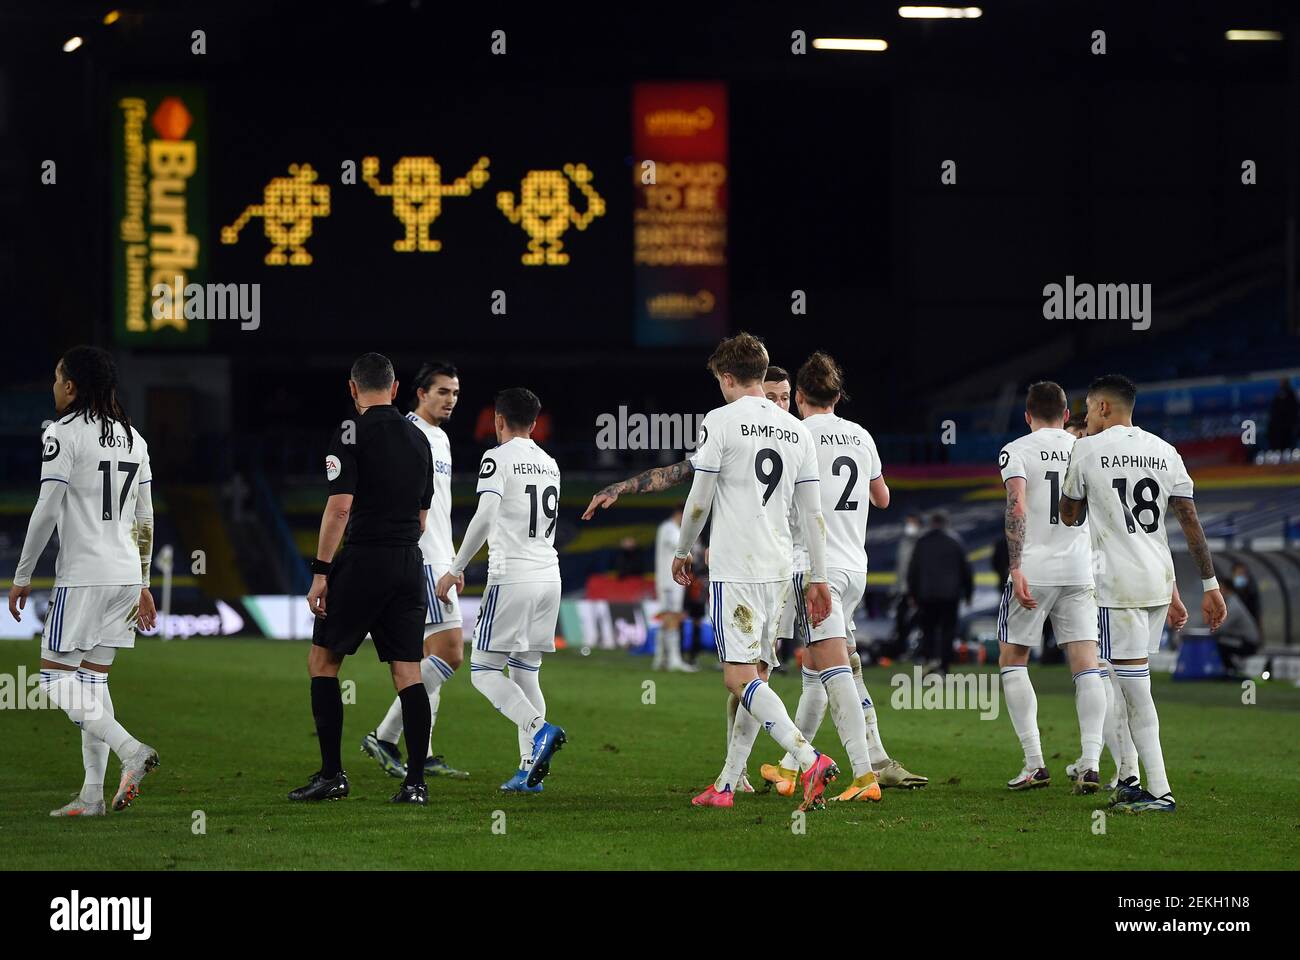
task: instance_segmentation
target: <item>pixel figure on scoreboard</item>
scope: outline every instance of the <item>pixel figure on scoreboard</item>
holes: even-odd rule
[[[571,225],[584,231],[595,218],[605,214],[605,201],[590,185],[592,174],[585,164],[565,164],[562,170],[530,170],[520,183],[520,199],[517,205],[513,194],[503,190],[497,194],[497,205],[511,223],[519,224],[529,236],[528,251],[520,257],[523,265],[567,265],[570,259],[560,239]],[[580,214],[570,201],[569,185],[566,174],[586,197],[587,211]]]
[[[393,249],[398,252],[439,252],[442,247],[441,242],[429,237],[429,227],[441,212],[441,199],[445,196],[469,196],[473,189],[481,188],[489,178],[489,157],[480,157],[466,175],[448,183],[442,183],[440,166],[433,157],[401,157],[392,168],[392,183],[384,185],[378,179],[379,161],[377,157],[363,157],[362,177],[378,196],[392,197],[393,213],[405,227],[405,237],[394,242]]]
[[[273,246],[263,259],[266,265],[311,265],[312,257],[302,244],[312,235],[313,218],[329,216],[330,210],[330,192],[328,184],[315,184],[318,175],[310,164],[289,164],[290,177],[274,177],[263,190],[263,203],[248,206],[233,225],[221,228],[221,242],[228,245],[236,243],[240,232],[252,217],[263,217],[265,235]],[[286,247],[291,253],[285,256]]]

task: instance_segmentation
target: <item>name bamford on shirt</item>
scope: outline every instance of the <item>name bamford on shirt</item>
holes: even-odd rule
[[[523,474],[540,474],[559,477],[559,470],[547,464],[534,463],[530,462],[512,464],[512,470],[516,475]]]
[[[794,431],[772,425],[741,423],[741,436],[756,436],[779,440],[786,442],[795,443],[799,442],[798,434]]]
[[[1103,455],[1099,457],[1099,462],[1102,469],[1116,469],[1133,468],[1156,469],[1165,471],[1169,470],[1166,460],[1161,457],[1136,455],[1129,455],[1107,456]]]

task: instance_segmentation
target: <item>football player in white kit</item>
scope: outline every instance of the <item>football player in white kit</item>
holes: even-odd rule
[[[682,511],[678,509],[657,527],[655,543],[655,586],[660,609],[658,633],[653,656],[653,668],[679,672],[695,672],[697,668],[684,663],[681,654],[681,625],[684,619],[685,588],[675,582],[672,575],[672,563],[680,530]]]
[[[1165,526],[1168,510],[1174,510],[1203,581],[1202,615],[1210,630],[1218,629],[1227,613],[1193,499],[1193,483],[1175,447],[1132,424],[1136,387],[1125,376],[1109,375],[1094,380],[1087,393],[1088,436],[1075,442],[1063,482],[1059,510],[1063,524],[1081,524],[1086,514],[1091,538],[1098,605],[1101,657],[1112,663],[1127,706],[1130,731],[1148,780],[1145,790],[1134,780],[1120,783],[1112,797],[1112,808],[1129,812],[1175,812],[1175,803],[1166,774],[1159,736],[1159,722],[1151,691],[1148,654],[1157,650],[1165,624],[1179,630],[1188,615],[1178,594]]]
[[[50,816],[94,816],[106,813],[103,789],[109,749],[121,760],[121,779],[111,807],[122,811],[138,796],[141,779],[159,764],[158,751],[135,738],[116,720],[107,677],[117,651],[134,647],[136,626],[152,629],[157,619],[149,584],[153,537],[152,478],[147,445],[126,416],[117,399],[117,369],[109,353],[83,345],[69,350],[56,366],[53,392],[58,418],[44,431],[40,495],[31,517],[9,598],[10,614],[19,621],[29,595],[32,571],[56,526],[59,534],[55,586],[43,629],[40,689],[81,728],[85,779],[79,796]]]
[[[423,363],[415,378],[415,409],[406,416],[429,440],[434,468],[434,497],[420,541],[424,564],[428,605],[421,675],[429,700],[432,721],[429,751],[425,766],[425,777],[442,776],[465,779],[469,773],[450,767],[442,755],[435,755],[432,746],[432,724],[436,724],[442,683],[450,680],[464,659],[462,620],[457,592],[451,589],[445,602],[434,597],[434,584],[450,567],[455,554],[452,540],[451,517],[452,495],[451,489],[452,463],[450,443],[444,429],[459,399],[460,387],[457,368],[446,362]],[[398,745],[403,729],[401,697],[395,699],[379,726],[362,740],[361,750],[374,758],[389,775],[404,779],[407,771]]]
[[[814,627],[830,614],[830,592],[826,580],[826,532],[821,510],[816,452],[808,433],[798,421],[763,396],[762,382],[769,363],[766,349],[758,339],[744,332],[722,341],[707,363],[727,403],[706,415],[701,428],[703,439],[694,458],[694,474],[674,563],[674,578],[685,587],[692,581],[691,549],[711,513],[710,582],[714,634],[727,688],[740,699],[743,710],[737,711],[729,759],[747,753],[760,724],[795,758],[802,772],[803,810],[819,805],[827,783],[839,774],[831,758],[816,751],[791,720],[780,699],[759,676],[759,663],[774,665],[776,635],[784,603],[806,603]],[[812,565],[806,598],[790,596],[792,544],[788,514],[795,499]],[[691,801],[696,805],[730,807],[740,769],[729,762],[725,776]]]
[[[542,653],[553,652],[561,593],[560,569],[554,543],[560,497],[560,473],[557,463],[530,438],[540,410],[540,400],[526,388],[509,388],[496,395],[495,428],[499,445],[483,454],[478,475],[479,504],[449,571],[441,576],[434,587],[437,600],[446,601],[452,588],[463,588],[464,570],[486,541],[490,552],[487,585],[474,631],[471,670],[472,684],[518,728],[520,768],[500,789],[509,792],[540,793],[553,756],[567,740],[564,729],[546,720],[546,707],[539,681]]]
[[[884,509],[889,504],[889,494],[874,441],[866,430],[833,414],[835,405],[842,397],[842,373],[834,366],[840,394],[828,402],[823,402],[829,395],[827,382],[835,361],[820,352],[811,356],[800,371],[800,398],[796,406],[818,447],[823,513],[828,525],[828,566],[866,573],[865,530],[869,504]],[[929,779],[912,773],[887,754],[880,738],[875,705],[866,687],[852,629],[854,611],[862,596],[846,611],[845,638],[849,664],[865,723],[871,766],[881,787],[923,787]],[[813,738],[824,718],[830,701],[820,672],[807,662],[801,670],[801,691],[794,722],[807,739]],[[853,431],[858,442],[850,441],[858,472],[853,479],[865,478],[866,497],[831,496],[832,492],[844,493],[843,464],[835,471],[836,459],[831,453],[843,436],[821,432],[822,421],[807,418],[828,416],[837,425]],[[812,631],[800,606],[789,603],[785,608],[777,639],[799,639],[806,643],[810,634],[819,634],[819,641],[830,636],[826,623]],[[761,765],[761,776],[783,796],[793,796],[797,774],[792,757],[787,754],[779,763]],[[790,378],[781,367],[770,367],[764,386],[765,396],[782,409],[790,411]],[[809,563],[792,520],[795,549],[792,589],[797,597],[803,593]],[[835,550],[835,541],[846,543],[857,536],[840,529],[846,524],[856,527],[861,520],[861,553]],[[844,599],[835,594],[836,579],[832,576],[832,603]],[[806,390],[823,391],[816,402]],[[807,390],[801,382],[806,369],[809,381]],[[871,463],[864,458],[869,450]]]
[[[1098,619],[1087,528],[1060,524],[1058,509],[1062,482],[1076,438],[1064,429],[1069,407],[1063,389],[1055,382],[1041,381],[1029,386],[1024,417],[1031,432],[1007,444],[999,454],[999,465],[1006,492],[1005,533],[1008,545],[1010,571],[1002,596],[998,616],[999,663],[1003,692],[1011,720],[1024,752],[1023,770],[1007,784],[1011,791],[1044,787],[1051,781],[1045,765],[1037,721],[1037,698],[1027,670],[1031,650],[1041,650],[1045,620],[1050,617],[1057,644],[1065,652],[1074,681],[1082,751],[1081,760],[1071,768],[1074,793],[1087,794],[1100,790],[1099,763],[1109,687],[1107,671],[1098,664]]]

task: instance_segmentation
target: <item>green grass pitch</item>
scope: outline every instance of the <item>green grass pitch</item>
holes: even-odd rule
[[[693,809],[688,800],[714,778],[724,756],[725,692],[712,664],[696,675],[651,674],[647,658],[618,653],[549,655],[540,674],[549,712],[570,734],[541,796],[502,796],[496,788],[517,766],[515,731],[460,674],[444,687],[434,750],[473,774],[468,781],[432,781],[428,808],[393,808],[385,802],[398,785],[358,750],[360,739],[380,720],[394,693],[369,644],[346,663],[342,677],[356,681],[356,703],[346,706],[344,754],[353,794],[343,802],[306,806],[284,799],[318,764],[302,643],[207,639],[166,642],[144,640],[113,667],[112,686],[118,716],[129,729],[158,748],[163,762],[132,809],[103,818],[58,821],[47,816],[79,788],[82,774],[78,732],[60,711],[3,710],[4,749],[0,756],[0,867],[7,869],[734,869],[1292,869],[1300,846],[1295,774],[1300,751],[1300,692],[1286,683],[1261,683],[1256,705],[1244,705],[1234,684],[1178,684],[1161,675],[1154,680],[1165,754],[1179,808],[1175,816],[1109,816],[1099,836],[1092,813],[1105,799],[1071,796],[1062,769],[1079,752],[1070,679],[1062,667],[1034,669],[1043,741],[1055,782],[1045,790],[1011,794],[1003,785],[1019,768],[1019,749],[1007,717],[982,721],[976,712],[896,710],[889,706],[891,669],[867,673],[886,748],[910,768],[932,778],[928,789],[886,792],[881,805],[851,804],[808,813],[804,834],[792,830],[793,803],[771,794],[742,795],[733,810]],[[36,672],[36,644],[0,643],[0,673]],[[773,685],[793,714],[799,679],[778,674]],[[829,719],[816,741],[841,762],[845,761]],[[780,751],[760,733],[750,774]],[[643,704],[643,681],[655,680],[654,704]],[[109,759],[110,796],[118,776],[117,761]],[[207,832],[194,831],[201,810]]]

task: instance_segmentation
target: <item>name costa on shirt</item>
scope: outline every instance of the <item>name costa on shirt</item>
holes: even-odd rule
[[[1165,458],[1154,456],[1130,455],[1125,454],[1116,456],[1099,455],[1099,463],[1102,469],[1118,469],[1135,468],[1168,471],[1168,466]]]
[[[547,464],[525,462],[523,463],[517,463],[512,465],[512,472],[516,475],[542,475],[559,477],[559,470]]]
[[[113,436],[108,438],[100,437],[98,441],[101,447],[111,447],[124,449],[128,447],[128,441],[126,437],[122,436]]]
[[[795,431],[771,425],[753,424],[740,423],[741,435],[745,437],[756,436],[796,444],[800,441],[798,435]]]

